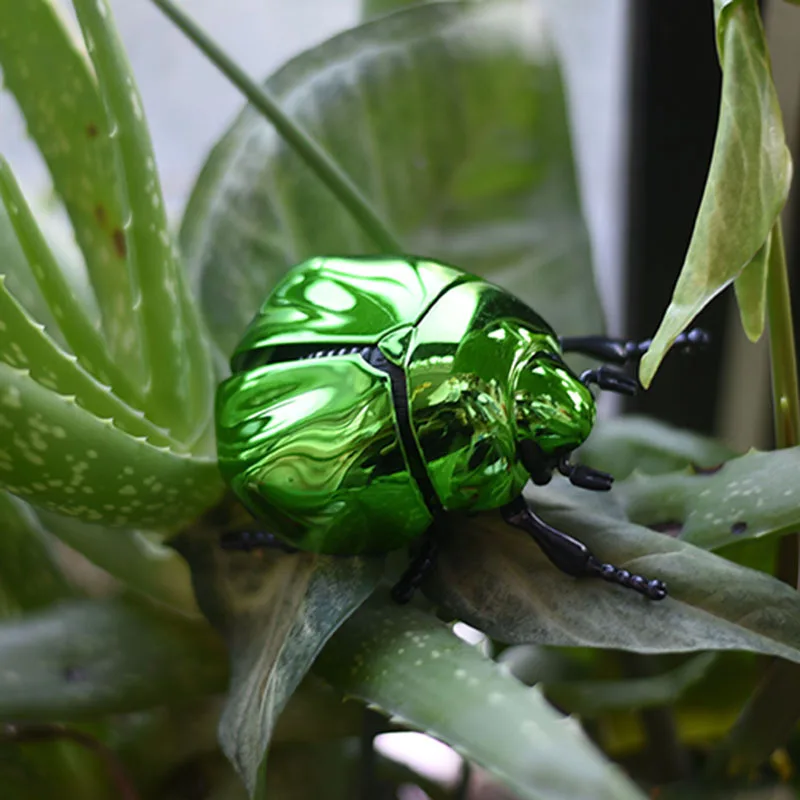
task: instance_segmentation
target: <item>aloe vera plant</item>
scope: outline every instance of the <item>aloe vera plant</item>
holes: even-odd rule
[[[414,783],[436,799],[453,792],[384,757],[366,757],[365,712],[371,731],[427,731],[522,798],[639,798],[654,787],[649,751],[659,741],[670,764],[697,763],[670,773],[680,792],[724,790],[730,798],[781,747],[793,748],[800,703],[793,680],[800,668],[800,600],[795,587],[773,576],[775,559],[796,586],[789,549],[800,526],[797,371],[779,213],[788,196],[791,173],[757,2],[715,1],[715,31],[724,80],[719,129],[708,181],[684,268],[640,376],[648,384],[669,345],[702,307],[733,282],[747,335],[770,331],[779,451],[736,454],[717,442],[640,418],[599,424],[581,459],[621,479],[609,495],[590,495],[557,482],[529,493],[545,519],[579,536],[605,559],[668,580],[671,597],[655,607],[605,585],[567,579],[492,513],[461,520],[413,606],[396,607],[387,594],[406,554],[346,559],[303,553],[229,553],[218,547],[219,534],[243,513],[224,488],[214,459],[213,396],[231,350],[267,292],[293,263],[320,253],[424,252],[496,281],[539,309],[562,335],[598,331],[603,323],[576,184],[560,66],[532,3],[364,3],[365,22],[295,57],[258,85],[168,0],[155,0],[251,100],[207,157],[176,234],[169,226],[142,104],[106,0],[73,0],[82,42],[65,23],[52,0],[0,0],[0,67],[71,222],[84,262],[69,266],[7,162],[0,160],[0,779],[7,797],[187,798],[201,780],[207,798],[352,798],[368,772],[388,790]],[[452,631],[458,619],[488,636],[482,649],[467,644]]]

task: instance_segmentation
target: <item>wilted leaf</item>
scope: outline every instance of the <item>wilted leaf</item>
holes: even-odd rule
[[[524,2],[469,4],[444,2],[417,6],[350,30],[297,57],[270,78],[266,85],[284,109],[327,149],[400,236],[408,251],[448,260],[499,283],[539,308],[560,332],[597,332],[602,323],[575,181],[561,78],[535,6]],[[266,294],[290,265],[312,255],[374,253],[374,247],[322,183],[253,109],[247,109],[215,148],[195,188],[183,222],[181,243],[212,333],[223,354],[229,353]]]
[[[576,721],[561,716],[544,699],[538,689],[530,689],[453,634],[449,628],[435,618],[410,607],[372,604],[359,610],[332,639],[315,666],[315,671],[345,694],[357,697],[385,711],[398,721],[433,735],[455,748],[462,755],[489,770],[524,798],[588,798],[637,798],[642,796],[620,771],[595,751]]]
[[[21,720],[75,720],[110,713],[120,713],[164,705],[177,705],[195,697],[225,690],[227,668],[223,644],[206,624],[126,599],[90,600],[66,602],[0,626],[0,718]]]
[[[722,95],[717,133],[709,174],[686,258],[671,301],[651,346],[641,362],[640,379],[643,385],[649,385],[661,361],[675,338],[716,295],[741,275],[763,247],[788,195],[791,179],[791,159],[785,140],[780,109],[770,70],[768,50],[756,0],[715,0],[717,44],[723,71]],[[756,339],[763,329],[763,307],[759,285],[742,292],[740,284],[739,300],[748,303],[742,314],[748,336]],[[763,265],[758,259],[754,275],[745,278],[746,283],[758,284],[763,278]]]
[[[499,640],[508,642],[612,648],[645,653],[686,652],[700,650],[740,650],[764,653],[800,662],[800,594],[768,575],[741,566],[675,538],[635,525],[605,510],[600,502],[583,502],[589,491],[559,486],[529,493],[537,511],[551,524],[586,543],[600,559],[667,583],[671,595],[661,602],[651,602],[633,592],[595,579],[573,579],[556,570],[526,535],[506,525],[496,513],[461,521],[444,543],[434,580],[429,582],[428,591],[453,614]]]
[[[328,638],[373,591],[383,572],[382,559],[332,557],[306,553],[288,554],[273,550],[243,553],[223,551],[217,540],[218,531],[199,529],[175,538],[172,543],[189,561],[198,602],[206,615],[227,639],[231,662],[231,684],[229,698],[220,723],[220,743],[252,794],[258,782],[264,780],[264,761],[277,718]]]
[[[659,474],[681,469],[691,465],[707,469],[715,466],[736,456],[734,451],[717,441],[690,431],[683,430],[653,419],[634,415],[628,415],[607,420],[601,420],[595,425],[589,438],[579,451],[579,462],[610,473],[616,479],[615,490],[622,480],[635,470],[645,474]]]

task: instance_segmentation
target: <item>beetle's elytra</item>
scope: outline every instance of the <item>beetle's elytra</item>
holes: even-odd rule
[[[555,564],[570,574],[596,575],[633,588],[656,600],[667,594],[664,585],[599,562],[583,544],[545,525],[521,501],[521,490],[529,478],[544,484],[556,468],[585,488],[609,489],[611,476],[568,463],[569,454],[589,436],[595,417],[595,402],[587,384],[628,392],[635,390],[636,381],[606,367],[576,376],[561,358],[564,350],[577,350],[621,364],[636,359],[647,346],[595,337],[562,341],[538,314],[502,289],[449,265],[408,257],[320,257],[293,267],[267,298],[231,358],[232,375],[218,387],[216,415],[219,463],[224,478],[265,530],[294,548],[332,554],[389,552],[424,535],[424,547],[394,591],[397,600],[408,599],[435,555],[437,530],[449,512],[501,508],[508,522],[528,530]],[[250,532],[245,540],[226,539],[228,547],[250,547],[259,540]],[[694,330],[680,344],[695,344],[703,337]]]

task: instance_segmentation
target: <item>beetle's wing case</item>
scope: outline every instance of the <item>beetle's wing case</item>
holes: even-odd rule
[[[516,376],[535,351],[561,352],[558,340],[550,326],[525,304],[503,290],[483,281],[455,285],[439,298],[413,331],[405,360],[409,396],[411,424],[437,495],[445,509],[487,509],[501,506],[517,497],[530,476],[517,459],[511,391]]]
[[[376,344],[381,337],[397,327],[415,323],[446,288],[456,282],[477,279],[456,268],[423,259],[372,256],[368,257],[320,257],[301,263],[289,271],[266,300],[236,349],[232,360],[249,351],[285,344]]]
[[[222,474],[249,510],[273,532],[300,549],[325,553],[353,554],[394,549],[419,536],[432,520],[415,481],[410,479],[398,432],[387,374],[370,366],[357,354],[341,356],[272,364],[236,374],[221,384],[217,397],[217,432],[219,463]]]

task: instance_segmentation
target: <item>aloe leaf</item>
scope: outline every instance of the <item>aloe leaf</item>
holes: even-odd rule
[[[0,362],[0,428],[3,432],[3,446],[0,450],[0,487],[50,510],[87,521],[116,526],[168,527],[188,522],[213,504],[222,492],[222,486],[215,462],[170,451],[118,430],[111,419],[101,419],[81,408],[71,396],[59,395],[36,382],[25,369],[19,369]]]
[[[200,615],[192,591],[189,570],[186,563],[174,550],[155,540],[154,536],[138,530],[110,530],[102,526],[88,524],[74,518],[66,517],[40,510],[38,516],[47,531],[122,583],[127,591],[140,593],[150,599],[187,614]]]
[[[800,489],[797,478],[800,469],[800,446],[769,452],[753,451],[707,472],[690,470],[656,476],[632,475],[629,479],[615,487],[615,493],[627,516],[637,524],[657,528],[669,525],[671,532],[685,541],[708,550],[715,550],[737,542],[768,536],[778,537],[800,529]]]
[[[55,189],[63,200],[81,248],[102,315],[103,330],[116,363],[124,364],[133,382],[144,382],[145,374],[140,352],[133,289],[124,247],[124,225],[128,210],[119,193],[120,183],[111,133],[90,65],[65,26],[52,0],[0,0],[0,59],[5,85],[14,95],[25,117],[29,132],[41,151],[53,178]]]
[[[173,429],[177,438],[190,439],[206,428],[211,411],[212,392],[210,367],[195,307],[186,296],[187,289],[167,223],[162,194],[141,101],[128,61],[111,20],[111,13],[106,0],[75,0],[75,9],[85,37],[107,113],[115,128],[114,140],[121,181],[132,214],[118,240],[120,248],[126,251],[133,269],[135,291],[140,311],[149,375],[147,414],[155,421]]]
[[[620,680],[581,680],[545,683],[544,689],[546,696],[559,707],[584,718],[595,717],[612,710],[629,710],[674,705],[688,689],[702,681],[708,674],[718,656],[714,653],[702,653],[689,659],[674,669],[653,676]]]
[[[7,163],[0,156],[0,197],[4,201],[11,222],[44,298],[69,346],[84,368],[101,382],[111,386],[116,394],[133,403],[141,404],[141,396],[126,373],[113,362],[103,340],[87,316],[80,300],[55,258],[43,236]]]
[[[717,46],[723,73],[722,95],[717,133],[709,174],[687,254],[669,306],[640,368],[640,380],[645,387],[649,385],[661,361],[676,337],[715,296],[742,274],[756,257],[758,265],[770,232],[787,198],[791,180],[791,158],[786,145],[779,103],[772,79],[766,41],[756,0],[715,0]],[[760,291],[741,292],[741,284],[738,300],[745,303],[742,314],[748,336],[758,339],[763,329],[763,309]],[[744,279],[755,284],[762,279],[754,274]]]
[[[5,618],[21,612],[39,608],[72,596],[73,592],[60,570],[52,553],[50,544],[33,512],[24,503],[0,491],[0,617]]]
[[[266,87],[287,113],[324,146],[386,219],[390,219],[408,251],[447,260],[498,282],[539,308],[559,331],[585,332],[601,330],[602,318],[592,275],[587,233],[580,213],[561,78],[538,15],[529,3],[466,4],[445,2],[413,7],[350,30],[295,58],[266,81]],[[330,193],[258,113],[248,107],[214,149],[194,189],[182,225],[181,244],[215,342],[224,355],[230,352],[266,294],[290,265],[315,254],[374,252],[374,247]]]
[[[627,415],[599,421],[593,429],[589,438],[579,451],[580,462],[609,473],[616,479],[615,490],[621,481],[635,471],[646,474],[658,474],[679,470],[692,465],[703,470],[709,469],[733,458],[739,454],[723,444],[709,437],[677,428],[659,421],[636,415]]]
[[[460,754],[488,770],[524,798],[637,798],[643,796],[621,771],[594,749],[576,721],[562,716],[547,703],[538,689],[526,687],[503,669],[454,635],[448,627],[428,614],[409,607],[369,604],[354,614],[329,643],[314,669],[344,695],[357,697],[391,715],[395,721],[422,730],[454,747]]]
[[[657,604],[599,580],[569,578],[551,565],[527,536],[505,524],[496,512],[454,523],[452,535],[443,540],[437,570],[426,591],[453,614],[499,640],[509,642],[611,648],[644,653],[690,652],[700,650],[741,650],[773,655],[800,662],[800,594],[769,575],[738,565],[688,543],[626,521],[615,506],[559,481],[551,488],[533,490],[528,498],[546,521],[586,543],[600,559],[667,583],[671,595]]]
[[[373,591],[383,572],[382,559],[321,556],[308,553],[287,554],[274,550],[255,555],[228,552],[219,547],[215,532],[201,529],[175,537],[170,543],[189,560],[197,598],[203,612],[224,635],[231,655],[231,686],[219,731],[222,748],[252,793],[264,778],[264,763],[277,718],[329,637]]]
[[[92,718],[102,714],[128,712],[163,705],[178,705],[190,699],[224,690],[228,674],[223,644],[207,625],[129,599],[69,601],[0,626],[0,718],[30,721],[75,720]]]
[[[62,395],[73,397],[77,405],[97,417],[114,419],[116,427],[132,435],[146,438],[154,445],[182,450],[183,446],[168,436],[168,432],[155,426],[146,419],[141,411],[131,408],[114,394],[109,386],[104,385],[82,368],[75,356],[60,349],[39,324],[32,320],[6,289],[2,276],[0,276],[0,360],[13,367],[27,370],[31,378],[44,388]]]

